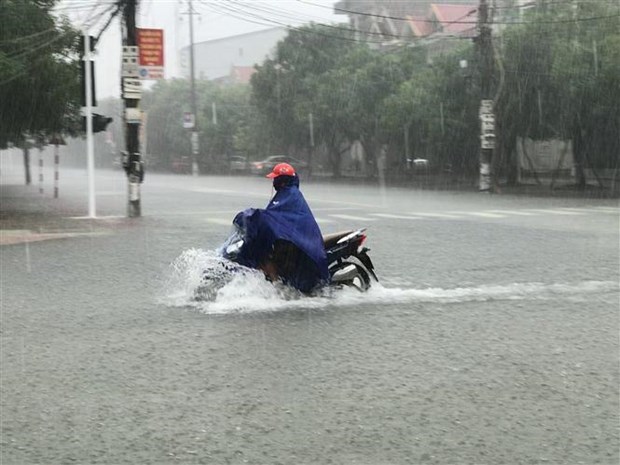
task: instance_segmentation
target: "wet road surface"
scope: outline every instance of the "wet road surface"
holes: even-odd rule
[[[87,212],[85,181],[79,171],[66,173],[58,202],[7,185],[14,181],[4,170],[2,198],[2,366],[1,463],[6,464],[63,463],[356,464],[614,464],[618,463],[619,368],[619,211],[615,201],[552,198],[544,199],[311,183],[300,186],[325,232],[368,225],[370,251],[382,283],[365,295],[345,291],[326,298],[286,300],[267,283],[252,278],[227,289],[214,303],[192,302],[190,290],[202,264],[227,235],[233,213],[248,206],[265,207],[271,192],[269,182],[259,178],[221,178],[150,175],[143,187],[143,218],[125,219],[126,182],[121,172],[100,172],[97,181],[97,220],[78,218]]]

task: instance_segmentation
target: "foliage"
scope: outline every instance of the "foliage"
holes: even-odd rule
[[[220,172],[226,169],[228,157],[238,152],[249,151],[251,145],[248,141],[247,132],[252,123],[252,110],[249,104],[249,87],[242,85],[221,85],[207,80],[197,80],[196,85],[197,107],[197,128],[200,135],[200,148],[198,162],[202,172]],[[148,115],[147,135],[148,139],[148,148],[151,167],[168,169],[175,160],[191,156],[190,130],[183,128],[183,113],[191,111],[191,93],[188,80],[175,79],[170,81],[159,81],[152,90],[144,95],[142,104]],[[213,114],[214,104],[216,113],[215,118]]]
[[[515,163],[510,158],[518,136],[540,139],[554,137],[572,140],[580,185],[585,183],[584,167],[612,168],[617,166],[620,148],[617,135],[620,130],[620,52],[620,25],[617,17],[620,7],[600,2],[583,2],[576,11],[570,4],[558,4],[544,11],[532,13],[527,24],[509,30],[504,34],[502,60],[505,65],[504,83],[500,90],[497,107],[501,151],[510,168]],[[572,18],[599,17],[596,21],[573,22]]]
[[[309,113],[313,112],[313,103],[318,95],[318,78],[338,68],[339,61],[351,50],[360,46],[354,43],[348,31],[317,25],[311,25],[291,31],[287,37],[277,45],[274,59],[266,60],[262,65],[257,67],[257,72],[252,78],[252,101],[259,113],[267,133],[275,142],[278,151],[296,151],[308,148],[310,139],[308,117]],[[333,135],[323,131],[318,127],[316,133],[323,142],[333,139]]]
[[[254,159],[283,152],[302,158],[311,156],[309,114],[313,115],[315,151],[325,154],[333,175],[341,175],[342,155],[354,141],[361,141],[368,163],[374,163],[383,146],[388,148],[388,168],[394,175],[403,171],[406,156],[425,158],[437,169],[450,169],[456,176],[477,176],[479,158],[480,65],[473,42],[447,42],[438,47],[419,45],[377,51],[355,40],[348,30],[312,25],[291,31],[277,46],[273,57],[258,66],[250,87],[225,87],[207,81],[198,82],[199,114],[203,165],[215,170],[233,152],[242,151]],[[554,2],[529,12],[494,36],[495,66],[494,87],[498,138],[494,164],[496,174],[516,181],[515,147],[518,137],[571,139],[582,176],[584,167],[617,169],[620,149],[620,40],[619,7],[607,2],[581,2],[575,11],[570,3]],[[163,157],[190,154],[189,136],[180,126],[182,111],[188,111],[189,89],[186,80],[158,84],[144,102],[149,108],[149,143]],[[211,102],[218,104],[218,125],[212,123]],[[458,65],[463,59],[470,65],[464,69]],[[583,22],[579,18],[599,18]]]
[[[78,33],[64,20],[55,19],[51,13],[55,0],[26,1],[22,0],[3,0],[0,4],[0,147],[6,147],[8,143],[21,144],[27,136],[42,142],[53,133],[64,132],[77,125],[79,104],[79,70],[76,51]]]

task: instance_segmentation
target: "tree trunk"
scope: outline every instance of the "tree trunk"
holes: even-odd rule
[[[586,178],[584,168],[584,148],[583,137],[582,133],[581,128],[577,128],[573,133],[574,134],[573,141],[574,158],[575,162],[575,168],[576,186],[580,189],[585,189],[586,183]]]
[[[328,148],[328,154],[329,160],[334,178],[341,178],[340,159],[340,150],[339,145],[336,141],[336,136],[334,135],[331,139]]]
[[[23,150],[24,160],[25,177],[25,181],[26,185],[30,185],[31,183],[30,160],[30,155],[29,148],[25,147]]]
[[[507,140],[504,146],[506,164],[507,184],[510,186],[516,186],[518,183],[518,158],[516,150],[516,136],[509,139],[511,140]]]

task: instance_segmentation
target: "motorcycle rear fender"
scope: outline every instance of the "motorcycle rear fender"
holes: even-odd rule
[[[353,255],[363,264],[377,282],[379,281],[374,271],[374,266],[371,259],[367,253],[370,249],[365,247]]]

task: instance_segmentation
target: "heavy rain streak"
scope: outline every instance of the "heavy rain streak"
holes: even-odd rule
[[[2,0],[0,14],[0,464],[430,464],[443,465],[618,464],[620,458],[620,1],[606,0]]]

